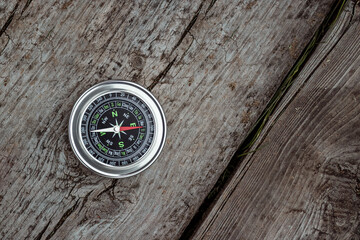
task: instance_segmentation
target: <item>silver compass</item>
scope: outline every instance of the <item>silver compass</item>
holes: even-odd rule
[[[127,81],[114,80],[101,83],[94,86],[89,89],[78,99],[73,108],[69,122],[69,132],[70,144],[78,159],[87,167],[98,174],[111,178],[122,178],[134,175],[142,171],[151,165],[159,155],[164,145],[166,136],[166,122],[164,113],[159,103],[155,98],[148,90],[137,84]]]

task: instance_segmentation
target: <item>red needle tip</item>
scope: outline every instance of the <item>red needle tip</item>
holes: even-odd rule
[[[120,127],[120,131],[124,131],[137,129],[142,128],[142,126],[138,126],[136,127]]]

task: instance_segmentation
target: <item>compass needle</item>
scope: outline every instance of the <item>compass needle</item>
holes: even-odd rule
[[[91,132],[114,132],[114,128],[113,127],[111,128],[105,128],[101,129],[91,130]]]
[[[138,129],[143,127],[141,126],[137,127],[120,127],[120,131],[122,132],[125,131]]]
[[[69,129],[70,142],[72,147],[80,161],[86,166],[100,175],[113,178],[120,178],[134,175],[144,170],[154,162],[160,153],[164,145],[166,132],[165,117],[160,105],[148,90],[134,83],[122,81],[109,81],[98,84],[91,88],[82,95],[76,103],[70,116]]]

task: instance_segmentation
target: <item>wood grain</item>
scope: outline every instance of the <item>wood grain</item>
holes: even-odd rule
[[[33,1],[18,1],[19,6],[6,8],[0,18],[2,22],[12,16],[1,37],[0,76],[1,85],[0,92],[0,198],[0,235],[2,239],[170,239],[179,237],[196,210],[212,187],[242,140],[332,5],[333,0],[313,1],[230,1],[151,1],[147,2],[109,1]],[[81,167],[70,148],[67,133],[68,118],[75,100],[89,87],[106,79],[128,79],[149,87],[162,104],[167,117],[168,135],[167,143],[160,157],[154,165],[142,174],[127,179],[111,180],[97,176]]]
[[[360,6],[349,0],[347,8],[340,17],[338,22],[325,38],[298,77],[295,83],[276,111],[253,149],[258,149],[255,153],[245,159],[217,202],[208,214],[205,220],[194,235],[193,239],[360,239],[360,233],[360,128]]]

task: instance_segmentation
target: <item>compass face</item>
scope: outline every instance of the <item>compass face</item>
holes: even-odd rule
[[[123,166],[134,163],[140,159],[149,149],[153,139],[155,128],[153,120],[153,116],[147,105],[140,98],[129,93],[119,92],[105,94],[99,97],[88,106],[82,118],[81,131],[82,140],[87,150],[94,158],[103,163],[114,166]]]
[[[166,132],[165,116],[159,103],[149,91],[135,83],[124,81],[107,81],[94,86],[87,90],[78,100],[75,104],[70,117],[69,126],[69,137],[72,148],[75,154],[82,163],[93,171],[103,176],[113,178],[121,178],[134,175],[142,171],[151,165],[159,155],[165,142]]]

